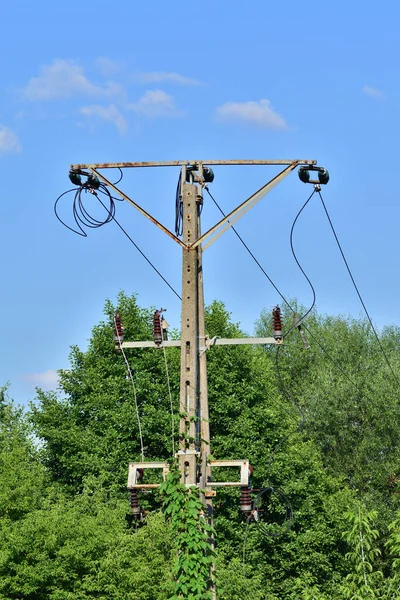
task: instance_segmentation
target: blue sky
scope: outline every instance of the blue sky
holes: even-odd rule
[[[2,210],[0,243],[2,264],[0,384],[11,382],[10,394],[21,404],[34,397],[34,386],[54,387],[57,368],[67,368],[70,345],[85,347],[92,326],[101,319],[105,298],[114,299],[119,290],[138,293],[141,305],[166,306],[169,325],[179,327],[180,303],[112,222],[85,238],[75,236],[56,221],[52,207],[58,195],[69,188],[68,171],[71,163],[189,159],[279,158],[310,158],[329,169],[332,178],[323,195],[364,299],[377,326],[400,322],[397,264],[399,253],[399,198],[396,161],[400,129],[398,3],[360,4],[339,1],[308,6],[288,0],[283,7],[263,1],[189,3],[180,1],[143,3],[121,1],[110,9],[110,3],[51,3],[39,1],[33,4],[18,1],[1,7],[0,122],[0,155]],[[241,220],[237,228],[283,293],[308,305],[312,294],[291,257],[288,235],[293,218],[311,190],[293,174]],[[204,253],[206,300],[220,299],[250,334],[261,309],[276,304],[280,299],[243,250],[230,231]],[[303,214],[295,231],[296,254],[316,287],[318,308],[322,312],[359,315],[361,309],[332,238],[317,198]],[[180,281],[180,249],[128,205],[118,205],[117,217],[141,248],[179,291]],[[126,173],[121,188],[172,229],[177,168]],[[232,209],[276,173],[273,169],[254,167],[218,167],[211,191],[224,210]],[[204,228],[219,219],[215,208],[207,199],[203,210]],[[64,218],[71,219],[72,198],[66,197],[61,208]]]

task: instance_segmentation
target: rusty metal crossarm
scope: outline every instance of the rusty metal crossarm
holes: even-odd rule
[[[225,231],[231,227],[270,191],[288,175],[299,165],[299,161],[294,161],[271,180],[267,183],[235,209],[233,210],[194,242],[192,246],[194,248],[208,240],[202,247],[204,250],[220,237]]]
[[[130,198],[123,192],[112,183],[103,175],[97,171],[97,170],[94,166],[88,165],[87,167],[109,187],[135,208],[144,216],[170,237],[182,247],[187,249],[187,245],[183,242],[176,236],[167,228],[158,221],[151,215],[139,205]]]
[[[225,166],[268,165],[276,166],[283,165],[289,165],[295,162],[299,165],[314,165],[318,162],[316,160],[302,159],[263,160],[251,159],[244,160],[236,159],[230,160],[208,160],[194,161],[188,160],[140,162],[114,162],[86,164],[75,164],[71,165],[71,170],[90,169],[125,168],[160,167],[169,167],[178,166],[197,165],[201,164],[215,166]]]

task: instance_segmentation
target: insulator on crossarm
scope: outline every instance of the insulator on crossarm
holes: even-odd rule
[[[162,321],[163,321],[162,314],[166,309],[161,308],[160,310],[156,310],[154,313],[153,318],[153,337],[155,344],[159,346],[162,342],[164,338],[163,334]]]
[[[136,489],[129,489],[128,492],[129,502],[130,512],[135,519],[140,520],[142,519],[142,510],[139,503],[138,493]]]
[[[115,313],[114,320],[114,338],[116,349],[119,350],[122,343],[124,339],[124,328],[122,324],[120,313],[118,311]]]
[[[282,330],[282,326],[281,311],[279,306],[277,306],[272,310],[273,322],[274,338],[277,340],[282,340],[283,335]]]
[[[252,511],[253,505],[251,497],[251,490],[250,486],[240,487],[240,501],[239,499],[240,509],[244,517],[248,517]]]

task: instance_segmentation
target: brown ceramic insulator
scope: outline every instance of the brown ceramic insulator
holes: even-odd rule
[[[116,343],[122,343],[124,338],[124,328],[122,324],[120,313],[118,311],[115,313],[114,322],[114,339]]]
[[[282,326],[281,311],[278,305],[273,309],[272,313],[273,319],[273,325],[274,335],[275,339],[282,339]]]
[[[163,336],[161,322],[161,311],[157,310],[156,310],[153,317],[153,335],[154,341],[156,344],[160,344],[163,340]]]
[[[136,490],[130,490],[129,493],[129,501],[130,511],[133,516],[138,517],[139,517],[141,513],[141,509],[139,503],[138,494]]]
[[[247,486],[248,487],[241,487],[240,494],[240,498],[239,502],[240,504],[240,508],[243,513],[250,513],[252,509],[251,490],[251,488]]]

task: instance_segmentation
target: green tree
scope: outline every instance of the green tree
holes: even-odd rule
[[[9,521],[16,521],[36,507],[40,506],[47,479],[46,472],[39,460],[39,454],[33,442],[30,427],[21,410],[16,408],[11,401],[7,400],[4,389],[0,410],[0,527]]]
[[[126,504],[105,490],[99,481],[89,477],[85,482],[83,491],[74,498],[67,498],[59,493],[49,495],[40,509],[34,509],[15,522],[9,522],[0,528],[0,599],[48,600],[61,600],[99,598],[103,599],[154,600],[165,600],[166,596],[163,587],[167,581],[170,568],[170,546],[166,544],[167,530],[163,516],[159,512],[148,516],[146,527],[134,533],[127,526],[125,520]]]
[[[286,339],[286,344],[279,356],[279,364],[284,384],[302,406],[305,415],[304,426],[305,432],[317,443],[323,454],[325,464],[335,473],[346,477],[350,485],[373,504],[380,503],[379,511],[390,520],[398,506],[396,487],[400,457],[400,412],[398,408],[399,385],[387,365],[372,329],[367,321],[341,317],[321,316],[315,312],[307,318],[307,336],[310,346],[306,351],[296,328]],[[381,344],[395,372],[399,371],[400,363],[399,342],[400,336],[398,327],[385,328],[381,335]],[[271,330],[270,315],[264,311],[258,323],[258,333],[263,335]],[[287,330],[293,325],[292,313],[285,309],[284,316]]]
[[[113,315],[116,309],[107,301],[105,309],[107,320],[94,327],[87,351],[83,352],[77,347],[72,348],[70,358],[72,368],[60,371],[60,383],[61,395],[39,391],[37,401],[32,407],[31,417],[38,436],[44,443],[44,460],[54,479],[67,485],[73,491],[81,489],[83,480],[88,475],[101,475],[110,485],[115,484],[121,487],[126,483],[127,462],[140,458],[140,445],[133,389],[122,354],[115,351]],[[130,366],[133,370],[147,459],[162,459],[172,454],[170,404],[163,353],[151,350],[133,350],[129,352]],[[123,319],[126,339],[137,340],[152,339],[152,311],[138,307],[135,295],[129,298],[121,293],[118,299],[118,309]],[[175,400],[179,389],[179,351],[172,347],[167,354],[172,376],[171,385]]]
[[[345,547],[341,534],[344,524],[343,514],[353,502],[353,492],[347,487],[339,470],[328,472],[323,461],[318,437],[299,430],[300,417],[292,402],[281,390],[281,382],[277,375],[274,351],[246,346],[212,347],[208,354],[209,395],[212,443],[211,450],[216,459],[248,458],[254,468],[253,486],[259,489],[268,488],[262,496],[261,528],[255,523],[246,524],[239,515],[239,490],[219,490],[215,502],[215,526],[217,534],[217,560],[222,598],[240,596],[246,588],[257,598],[269,600],[298,598],[305,594],[333,597],[346,574]],[[121,354],[115,351],[113,339],[113,313],[117,307],[123,318],[127,339],[150,339],[152,311],[140,308],[135,298],[120,294],[117,306],[106,303],[106,320],[95,327],[86,353],[74,347],[71,354],[71,368],[60,373],[61,394],[40,392],[31,414],[37,436],[41,439],[43,460],[52,478],[67,494],[66,503],[85,493],[85,482],[89,476],[101,479],[104,490],[117,500],[123,502],[123,489],[126,484],[127,462],[140,458],[140,444],[132,386]],[[171,415],[163,352],[153,350],[131,350],[127,354],[130,366],[135,370],[135,385],[144,441],[146,459],[167,459],[171,454]],[[297,393],[308,389],[299,373],[310,374],[310,354],[294,344],[280,366],[284,376]],[[206,325],[209,336],[239,337],[243,334],[222,303],[213,302],[206,312]],[[178,419],[180,349],[170,348],[167,353],[171,387]],[[228,575],[242,555],[245,536],[244,577]],[[142,495],[141,504],[156,508],[155,495]],[[221,470],[213,475],[219,479],[231,478],[233,473]],[[294,519],[287,530],[282,522],[293,509]],[[141,535],[147,536],[145,526]]]

